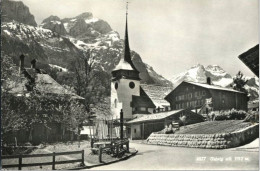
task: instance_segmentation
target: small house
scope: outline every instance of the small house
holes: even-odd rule
[[[160,131],[164,129],[166,124],[167,125],[168,125],[174,122],[180,122],[180,117],[185,115],[187,117],[186,122],[186,124],[191,124],[201,122],[205,120],[202,116],[191,111],[186,109],[180,109],[176,110],[168,111],[152,114],[144,115],[140,117],[127,122],[126,125],[130,127],[131,127],[131,129],[129,137],[132,139],[146,139],[151,133]]]

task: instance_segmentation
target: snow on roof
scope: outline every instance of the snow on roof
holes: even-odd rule
[[[209,89],[222,90],[226,91],[230,91],[240,93],[244,93],[233,89],[221,87],[219,86],[206,84],[200,83],[191,82],[183,81],[184,82],[195,85]]]
[[[121,59],[118,64],[115,68],[114,70],[113,68],[113,71],[120,70],[134,70],[131,65],[122,58]]]
[[[216,85],[220,86],[225,87],[229,85],[233,82],[233,79],[231,78],[222,78],[217,81],[212,81],[213,84]]]
[[[60,66],[52,64],[49,64],[50,67],[60,69],[65,72],[68,72],[68,69],[66,68],[64,68]]]
[[[147,95],[152,101],[156,107],[159,107],[170,106],[169,102],[164,99],[172,90],[172,87],[166,87],[158,85],[153,85],[141,84],[141,87]]]
[[[178,109],[180,110],[175,110],[164,112],[153,114],[144,115],[144,116],[134,119],[126,123],[134,123],[148,121],[160,120],[172,115],[176,114],[184,110],[185,109]]]
[[[72,98],[81,99],[85,99],[73,93],[65,88],[55,81],[52,77],[47,74],[37,74],[36,81],[35,79],[36,85],[36,89],[41,92],[51,94],[69,95],[73,96],[72,97]]]

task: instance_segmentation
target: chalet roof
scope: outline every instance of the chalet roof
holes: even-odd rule
[[[171,92],[172,88],[173,87],[166,87],[157,85],[153,85],[141,84],[141,87],[147,95],[152,101],[156,107],[170,106],[169,102],[164,99],[166,95],[167,95]]]
[[[184,82],[195,85],[209,89],[219,90],[228,91],[239,93],[245,93],[243,92],[242,92],[229,88],[222,87],[214,85],[210,85],[205,83],[204,85],[204,83],[200,83],[192,82],[182,81]]]
[[[185,110],[186,109],[178,109],[180,110],[175,110],[164,112],[154,114],[150,114],[146,115],[140,117],[127,122],[128,123],[136,123],[140,122],[151,121],[160,120],[170,116],[176,114]]]
[[[141,107],[154,108],[156,107],[153,103],[149,97],[143,96],[134,96],[133,94],[132,99],[133,97],[132,103],[132,107]]]
[[[238,58],[257,76],[258,78],[259,76],[259,44],[257,45],[245,52],[239,55]]]
[[[36,85],[36,89],[39,91],[43,93],[52,94],[67,95],[71,95],[72,98],[81,99],[85,99],[81,97],[72,92],[65,88],[55,81],[52,77],[47,74],[37,74],[36,81],[35,79]]]
[[[26,69],[26,74],[29,74],[29,76],[35,79],[35,87],[39,92],[49,94],[68,95],[72,98],[79,99],[84,99],[84,98],[79,96],[65,88],[54,80],[50,75],[38,73],[40,71],[38,71],[34,69]],[[28,82],[25,76],[22,75],[21,77],[21,81],[19,82],[14,82],[8,83],[9,85],[7,86],[11,88],[9,92],[13,94],[15,94],[19,95],[29,93],[25,85]]]

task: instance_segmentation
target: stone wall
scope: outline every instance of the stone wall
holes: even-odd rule
[[[216,134],[160,134],[152,133],[147,139],[148,144],[164,145],[169,146],[187,147],[198,148],[203,148],[220,149],[236,147],[247,143],[253,140],[258,137],[259,128],[259,124],[256,124],[235,132],[230,133]]]

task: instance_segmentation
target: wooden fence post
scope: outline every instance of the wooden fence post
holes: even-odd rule
[[[100,145],[99,150],[99,161],[101,164],[102,160],[102,147]]]
[[[86,165],[84,163],[84,150],[82,150],[82,166]]]
[[[129,141],[127,141],[126,144],[127,152],[129,152]]]
[[[55,152],[53,152],[53,157],[52,166],[52,170],[55,170]]]
[[[116,155],[118,158],[119,150],[119,143],[116,147]]]
[[[19,159],[19,163],[18,170],[22,170],[22,155],[20,153]]]

